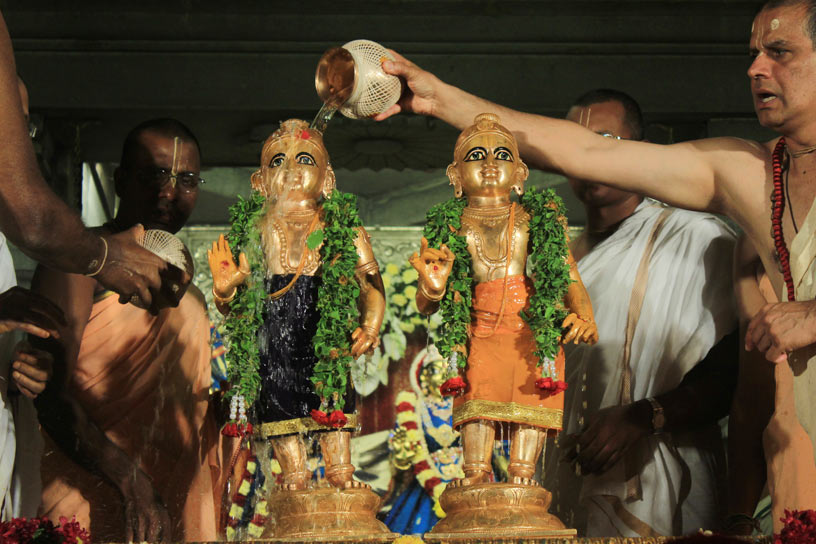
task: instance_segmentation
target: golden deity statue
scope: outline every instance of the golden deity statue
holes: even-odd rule
[[[528,495],[545,520],[509,520],[529,532],[564,529],[562,524],[546,512],[550,495],[534,481],[535,466],[548,437],[561,431],[563,414],[564,358],[560,343],[598,341],[591,304],[566,243],[566,222],[554,193],[527,194],[520,204],[511,201],[511,190],[522,196],[529,171],[520,157],[514,135],[501,125],[496,115],[484,113],[462,132],[456,143],[453,163],[446,169],[457,198],[430,211],[429,218],[444,216],[434,247],[423,237],[420,252],[410,258],[419,275],[417,306],[426,315],[441,309],[445,320],[463,319],[464,340],[450,350],[451,378],[442,388],[455,395],[453,421],[462,434],[464,478],[451,484],[439,502],[449,515],[436,526],[434,532],[479,532],[479,519],[457,517],[455,511],[488,504],[476,518],[495,508],[481,496],[467,496],[492,480],[491,458],[497,425],[508,429],[510,440],[507,493]],[[564,316],[546,330],[541,325],[529,326],[559,313]],[[506,521],[483,519],[485,527]],[[456,361],[465,368],[454,378]],[[536,293],[552,307],[534,301]],[[457,242],[457,254],[450,248]],[[455,309],[464,304],[465,312]]]
[[[335,190],[335,176],[320,132],[309,128],[306,122],[293,119],[284,122],[263,144],[260,169],[251,176],[253,196],[246,208],[233,208],[233,240],[240,240],[237,263],[224,235],[214,244],[208,255],[216,304],[221,313],[237,318],[227,322],[227,338],[235,361],[230,361],[230,381],[241,404],[231,415],[233,434],[252,434],[255,440],[269,440],[282,472],[282,486],[270,498],[272,514],[277,516],[275,536],[310,537],[335,529],[334,536],[344,536],[357,524],[365,533],[388,531],[373,518],[379,499],[354,477],[350,454],[350,435],[356,426],[356,417],[350,409],[354,396],[348,376],[348,364],[378,344],[385,303],[382,281],[367,233],[358,220],[355,197]],[[361,521],[350,511],[332,527],[331,516],[315,513],[320,522],[303,521],[303,509],[290,524],[285,515],[286,508],[319,508],[313,497],[329,489],[312,489],[303,434],[316,431],[324,458],[326,482],[346,495],[346,503],[361,502],[370,512],[360,514],[371,519]],[[257,329],[240,322],[257,311]],[[249,342],[256,353],[242,351]],[[336,494],[324,498],[329,501],[342,499]],[[246,361],[257,360],[257,369]]]

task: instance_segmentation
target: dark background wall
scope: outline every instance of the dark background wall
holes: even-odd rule
[[[448,81],[494,101],[526,111],[562,116],[575,96],[593,87],[613,87],[627,91],[643,104],[650,140],[665,143],[710,135],[736,135],[763,139],[771,136],[755,123],[745,72],[749,63],[747,45],[752,18],[760,2],[732,0],[510,1],[449,0],[433,2],[416,0],[304,1],[145,1],[135,2],[40,0],[8,0],[0,2],[14,45],[19,72],[27,84],[40,133],[36,142],[48,177],[60,193],[75,206],[81,206],[79,163],[115,163],[127,129],[152,116],[175,116],[189,125],[201,140],[207,180],[194,223],[223,223],[236,193],[248,192],[248,175],[257,164],[261,143],[283,118],[313,118],[320,105],[313,84],[315,66],[323,50],[359,38],[370,38],[394,49]],[[418,224],[429,205],[451,194],[444,175],[456,133],[440,121],[401,115],[382,123],[334,118],[325,136],[341,189],[359,193],[364,220],[369,224],[392,225]],[[558,176],[536,172],[531,183],[556,186],[567,201],[572,223],[581,224],[583,215]]]

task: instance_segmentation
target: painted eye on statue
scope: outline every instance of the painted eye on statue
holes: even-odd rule
[[[475,147],[469,151],[465,157],[464,162],[468,162],[482,160],[486,159],[486,150],[482,147]]]
[[[316,161],[312,155],[306,152],[300,152],[296,157],[296,162],[299,164],[314,166],[316,165]]]
[[[514,159],[512,153],[508,149],[504,148],[497,148],[494,153],[496,160],[506,161],[513,162]]]
[[[274,155],[270,161],[269,163],[269,167],[273,168],[281,166],[285,160],[285,154],[283,153],[279,153],[275,155]]]

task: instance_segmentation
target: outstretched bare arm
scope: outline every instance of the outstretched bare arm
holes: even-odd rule
[[[607,184],[622,189],[647,195],[679,207],[725,213],[731,208],[732,187],[743,181],[745,176],[739,174],[746,168],[757,168],[764,172],[765,148],[758,144],[732,138],[711,139],[665,146],[648,143],[605,138],[576,123],[517,111],[485,100],[445,82],[394,52],[395,61],[385,61],[383,70],[404,79],[404,92],[398,103],[375,118],[381,120],[402,111],[434,116],[460,129],[470,125],[476,115],[485,112],[497,113],[503,124],[515,134],[522,155],[529,164],[577,178]]]

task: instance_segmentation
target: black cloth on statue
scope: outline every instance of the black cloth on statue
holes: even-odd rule
[[[311,410],[320,408],[320,398],[314,393],[311,381],[314,366],[317,361],[312,343],[320,316],[317,308],[318,292],[321,282],[320,276],[299,276],[291,289],[277,300],[266,300],[264,311],[264,320],[258,339],[260,362],[259,375],[261,379],[261,392],[254,405],[256,421],[263,423],[310,417]],[[267,293],[273,293],[289,284],[294,274],[275,275],[266,281]],[[354,408],[347,401],[345,412],[350,412]]]
[[[312,409],[319,408],[320,403],[310,380],[316,360],[312,340],[317,328],[319,313],[317,309],[318,291],[321,281],[320,276],[300,276],[291,289],[277,300],[266,300],[264,311],[264,321],[258,336],[260,363],[261,392],[255,405],[257,420],[264,423],[307,417]],[[294,274],[275,275],[265,281],[267,292],[272,293],[288,285]]]

